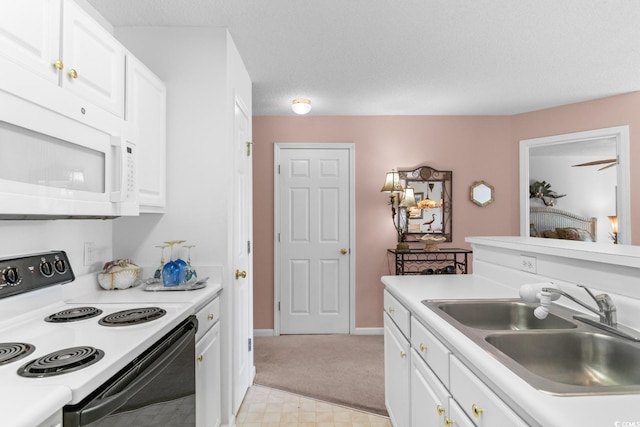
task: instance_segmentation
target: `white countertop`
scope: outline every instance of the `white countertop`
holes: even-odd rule
[[[406,306],[416,318],[441,338],[446,337],[445,343],[453,353],[457,356],[518,414],[530,425],[545,427],[590,426],[605,427],[640,426],[640,394],[601,396],[555,396],[535,389],[498,361],[486,351],[482,350],[453,326],[422,304],[422,300],[433,299],[518,298],[517,291],[480,276],[468,275],[445,275],[441,276],[383,276],[382,281],[388,291]]]

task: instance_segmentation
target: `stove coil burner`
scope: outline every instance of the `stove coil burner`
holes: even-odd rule
[[[155,320],[165,315],[166,311],[158,307],[146,307],[141,308],[125,310],[108,315],[99,320],[99,324],[106,326],[121,326],[139,324]]]
[[[58,375],[75,371],[89,366],[99,361],[104,355],[104,351],[88,346],[83,346],[79,347],[73,347],[57,351],[41,357],[30,362],[18,369],[17,373],[22,377],[40,378]]]
[[[72,308],[58,312],[48,316],[44,319],[46,322],[59,323],[64,323],[88,319],[99,315],[103,312],[102,310],[94,307],[78,307],[76,308]]]
[[[15,361],[19,360],[29,355],[35,350],[35,346],[27,343],[0,343],[0,365],[6,364]]]

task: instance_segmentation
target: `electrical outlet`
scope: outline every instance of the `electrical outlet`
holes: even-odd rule
[[[94,242],[85,242],[84,245],[84,266],[90,266],[93,264],[94,260],[94,249],[95,251],[94,245],[95,247]]]
[[[521,261],[520,269],[535,274],[537,271],[537,261],[536,257],[530,256],[521,255],[521,258],[520,263]]]

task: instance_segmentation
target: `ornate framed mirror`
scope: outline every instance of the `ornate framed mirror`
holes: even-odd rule
[[[452,242],[452,172],[436,170],[428,166],[421,166],[411,170],[398,170],[399,176],[404,186],[413,188],[417,206],[408,208],[401,206],[398,218],[398,225],[407,232],[407,242],[416,242],[426,235],[434,237],[444,237],[446,242]]]

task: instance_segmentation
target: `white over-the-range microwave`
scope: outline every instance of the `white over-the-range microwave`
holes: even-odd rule
[[[0,93],[3,98],[0,103],[0,219],[81,218],[108,218],[137,215],[139,211],[138,201],[136,147],[117,130],[105,131],[9,95]]]

